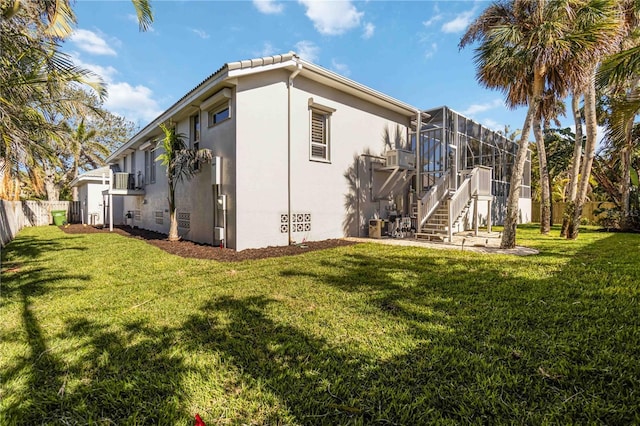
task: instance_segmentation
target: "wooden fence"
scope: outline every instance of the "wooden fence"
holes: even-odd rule
[[[615,207],[615,204],[610,202],[589,202],[584,205],[582,216],[583,220],[587,220],[594,225],[597,222],[598,216],[595,212],[595,210]],[[563,216],[568,203],[561,202],[552,204],[552,224],[561,224],[563,220]],[[532,202],[532,222],[540,222],[540,202]]]
[[[80,202],[60,201],[12,201],[0,200],[0,244],[3,248],[22,228],[30,226],[44,226],[52,223],[51,211],[64,210],[67,212],[67,222],[78,222],[80,219]]]

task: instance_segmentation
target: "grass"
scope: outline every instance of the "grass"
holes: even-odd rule
[[[2,252],[2,283],[0,305],[0,424],[192,424],[196,412],[209,424],[457,424],[462,423],[555,424],[584,423],[627,424],[640,422],[640,305],[640,235],[614,234],[583,230],[576,242],[538,234],[534,226],[519,229],[519,243],[540,249],[540,256],[521,257],[364,244],[282,258],[231,264],[176,258],[140,241],[115,235],[66,235],[54,227],[24,229]]]

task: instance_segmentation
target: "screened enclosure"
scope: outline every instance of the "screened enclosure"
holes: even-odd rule
[[[426,191],[445,173],[451,173],[454,190],[459,184],[463,171],[472,169],[476,166],[485,166],[492,168],[492,190],[495,200],[492,204],[492,217],[496,223],[502,223],[506,212],[506,203],[508,196],[512,171],[518,146],[516,142],[510,140],[501,132],[494,131],[456,112],[446,106],[424,111],[431,116],[422,123],[420,137],[422,187],[420,192]],[[529,150],[524,168],[520,198],[531,198],[531,154]],[[412,135],[413,148],[415,148],[415,135]]]

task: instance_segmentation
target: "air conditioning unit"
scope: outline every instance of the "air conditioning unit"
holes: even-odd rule
[[[115,182],[114,189],[128,189],[129,177],[129,173],[124,173],[118,172],[113,174]]]
[[[386,167],[391,168],[399,167],[404,169],[409,168],[415,167],[415,155],[413,152],[405,150],[390,150],[385,153],[386,163]]]

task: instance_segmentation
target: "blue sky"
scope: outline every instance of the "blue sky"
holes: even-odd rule
[[[504,107],[502,93],[482,88],[476,81],[472,47],[459,52],[458,43],[467,26],[490,3],[485,1],[317,1],[313,0],[283,1],[174,1],[152,0],[155,20],[152,31],[139,32],[131,1],[98,1],[78,0],[74,7],[78,20],[76,32],[62,46],[77,63],[96,72],[108,83],[109,97],[105,103],[108,109],[133,121],[142,127],[227,62],[295,51],[306,59],[414,106],[426,109],[446,105],[493,129],[501,129],[508,124],[513,131],[522,127],[525,109],[511,111]]]

